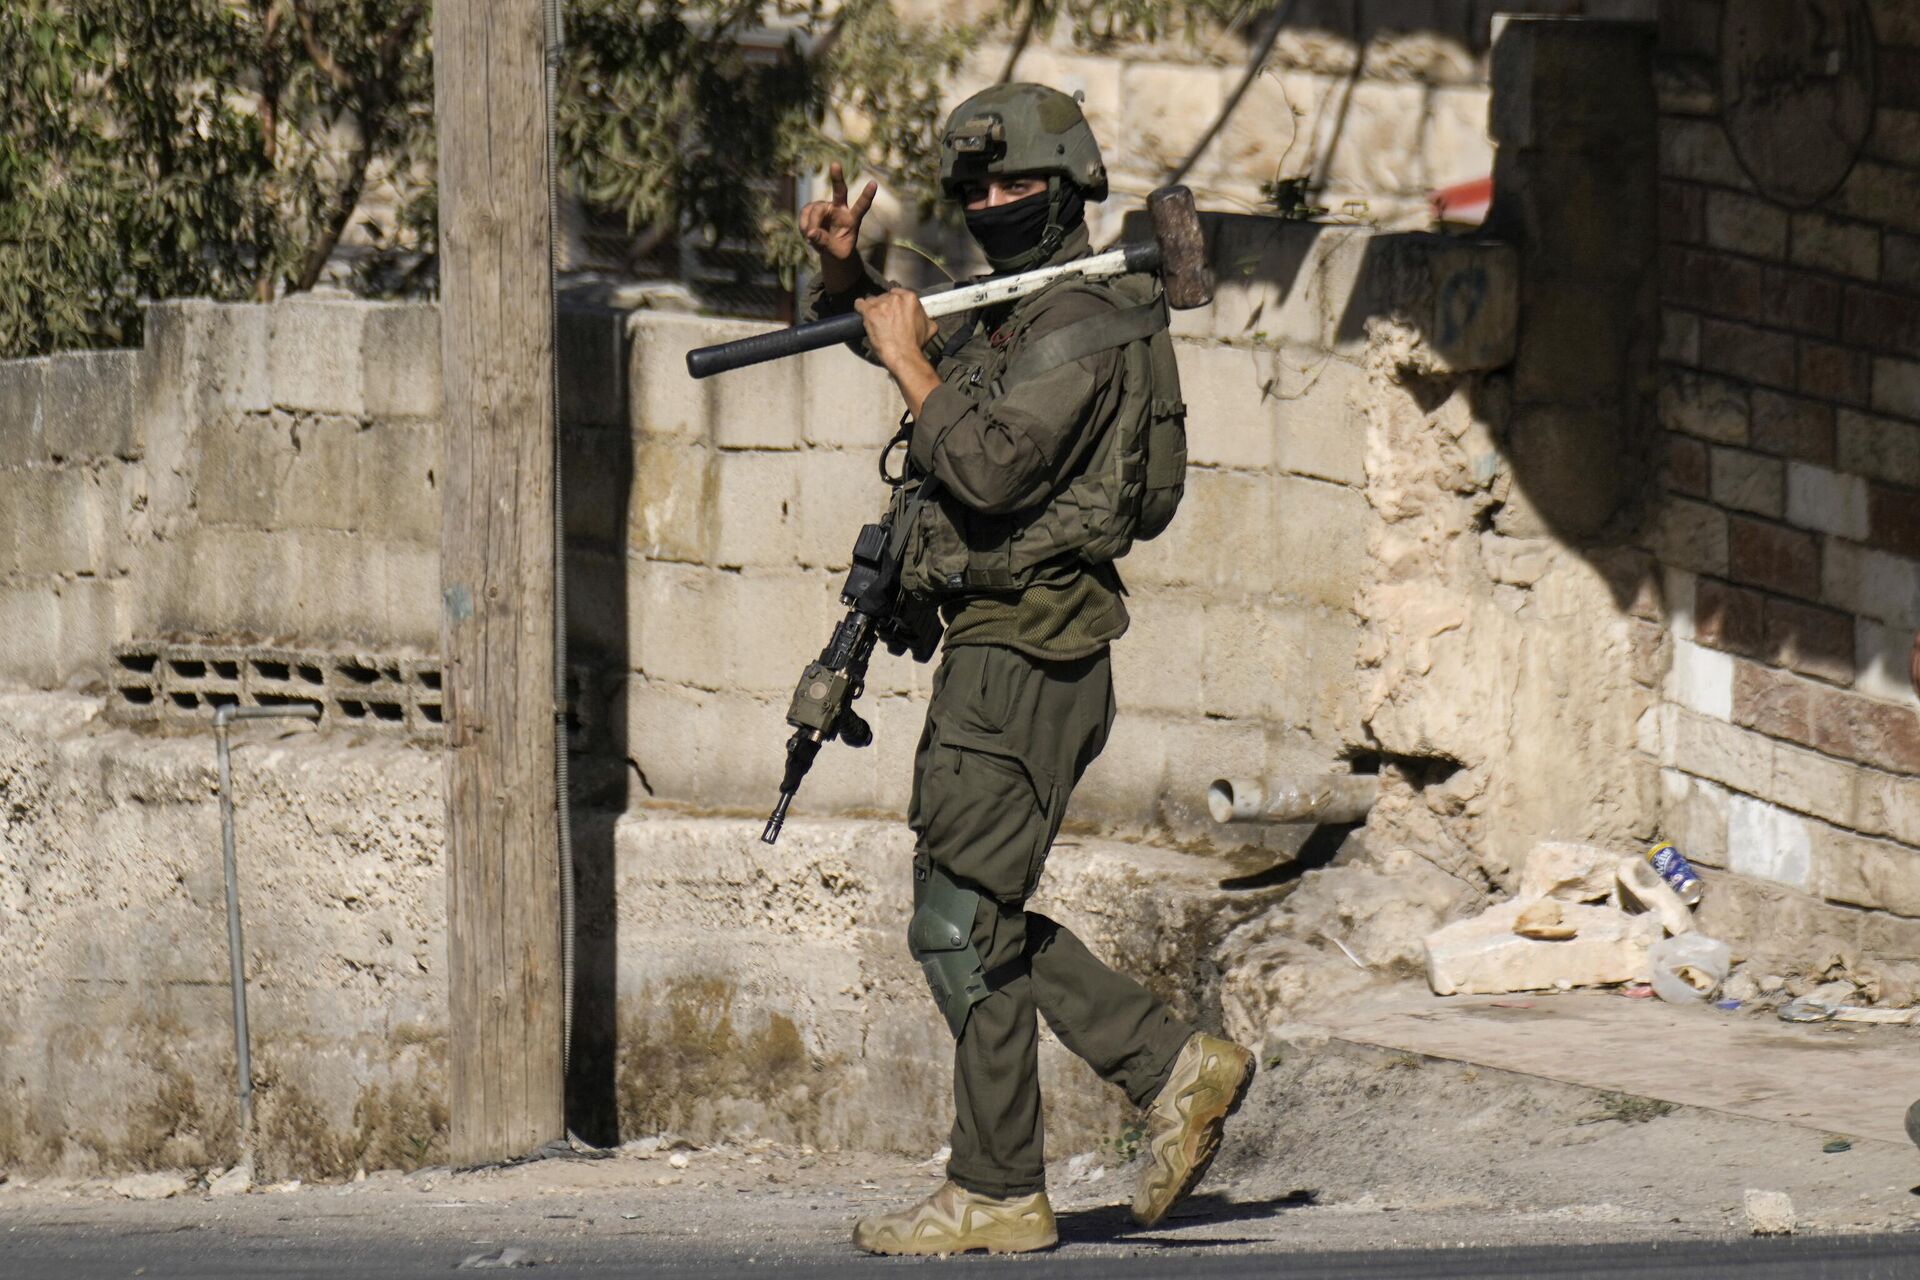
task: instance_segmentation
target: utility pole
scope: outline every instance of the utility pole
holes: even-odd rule
[[[439,164],[440,318],[444,389],[441,568],[446,728],[446,875],[449,915],[450,1159],[460,1166],[520,1156],[565,1135],[559,852],[555,768],[552,332],[544,23],[542,0],[436,0],[434,39]]]

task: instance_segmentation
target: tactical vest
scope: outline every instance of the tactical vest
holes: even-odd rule
[[[902,586],[928,597],[1019,591],[1066,562],[1100,563],[1120,558],[1136,540],[1150,540],[1167,528],[1183,494],[1186,459],[1185,412],[1164,297],[1156,278],[1130,274],[1110,280],[1065,282],[1046,292],[1085,291],[1111,302],[1113,309],[1068,324],[1029,342],[1024,335],[1040,309],[1022,307],[1007,321],[1012,330],[1002,346],[972,341],[941,363],[943,380],[979,404],[989,404],[1011,385],[1101,352],[1120,347],[1121,398],[1116,411],[1092,439],[1080,441],[1066,480],[1043,504],[1018,512],[991,515],[968,507],[926,477],[913,476],[895,490],[893,526],[903,538]]]

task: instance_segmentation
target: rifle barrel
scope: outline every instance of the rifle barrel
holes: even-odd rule
[[[777,842],[789,807],[795,795],[795,791],[783,790],[765,827],[761,838],[763,843],[772,845]]]

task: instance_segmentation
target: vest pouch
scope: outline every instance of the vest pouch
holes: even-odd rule
[[[1093,565],[1118,559],[1137,541],[1157,536],[1168,526],[1183,494],[1186,459],[1184,411],[1163,293],[1152,276],[1129,276],[1109,281],[1075,281],[1055,288],[1093,293],[1111,304],[1113,312],[1080,320],[1026,343],[1026,324],[1017,322],[1013,339],[994,351],[959,387],[972,398],[992,400],[1008,381],[1018,382],[1101,351],[1119,349],[1122,393],[1118,407],[1068,482],[1039,507],[1005,516],[973,511],[949,495],[921,504],[910,529],[902,578],[909,590],[933,596],[1019,591],[1038,579],[1043,569],[1070,558]]]
[[[909,592],[928,597],[946,596],[965,589],[969,557],[968,545],[953,517],[952,510],[959,503],[943,492],[931,501],[907,505],[913,516],[906,529],[901,571],[902,586]]]

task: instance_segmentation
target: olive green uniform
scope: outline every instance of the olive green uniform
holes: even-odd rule
[[[1129,625],[1121,582],[1114,566],[1067,563],[1017,593],[968,595],[943,604],[949,627],[916,760],[909,821],[918,838],[914,865],[916,909],[940,875],[980,894],[970,932],[987,992],[959,1016],[954,1069],[955,1115],[948,1176],[969,1191],[1000,1198],[1027,1195],[1044,1187],[1044,1152],[1037,1068],[1037,1011],[1070,1049],[1141,1106],[1153,1100],[1193,1029],[1141,985],[1103,965],[1067,928],[1023,906],[1037,885],[1075,784],[1104,747],[1115,716],[1108,645]],[[1019,333],[1007,354],[1108,305],[1082,292],[1048,290],[980,313],[969,337],[965,317],[948,317],[927,350],[944,381],[926,400],[907,445],[913,461],[970,510],[999,515],[1044,504],[1072,474],[1119,408],[1120,352],[1106,350],[986,395],[973,375],[993,354],[996,335]],[[809,316],[837,314],[886,285],[871,275],[847,295],[812,294]],[[1049,261],[1064,262],[1088,253],[1088,232],[1079,226]]]

